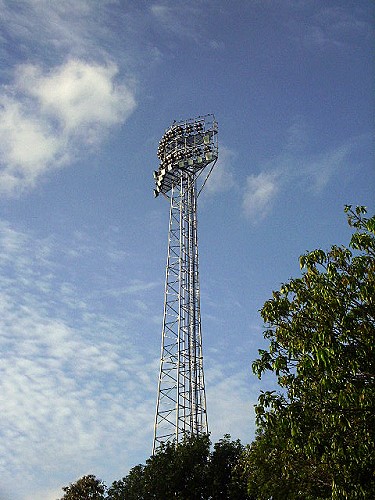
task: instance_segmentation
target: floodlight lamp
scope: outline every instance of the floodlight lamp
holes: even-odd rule
[[[160,160],[159,170],[154,173],[154,177],[157,188],[157,192],[166,194],[177,185],[179,184],[185,172],[190,175],[199,175],[198,172],[205,168],[208,164],[217,159],[217,141],[214,137],[217,133],[217,125],[213,115],[200,116],[200,117],[179,122],[175,122],[166,130],[159,143],[157,151],[157,155]]]

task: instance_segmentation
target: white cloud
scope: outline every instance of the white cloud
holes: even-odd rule
[[[161,52],[154,38],[155,18],[148,5],[142,6],[140,2],[125,2],[117,0],[64,0],[63,2],[47,0],[0,0],[0,42],[0,60],[5,63],[0,67],[0,75],[5,73],[8,79],[10,69],[15,65],[15,51],[9,47],[17,47],[17,60],[35,63],[43,62],[44,66],[54,66],[63,62],[68,58],[103,63],[109,60],[115,61],[122,71],[128,71],[131,65],[133,72],[137,67],[140,72],[144,69],[148,70],[149,65],[160,60]]]
[[[373,37],[373,28],[367,7],[364,2],[358,2],[352,7],[332,5],[333,2],[315,2],[311,0],[253,0],[256,4],[271,9],[273,13],[285,9],[293,12],[287,18],[287,27],[291,34],[292,39],[312,50],[342,49],[347,50],[357,45],[359,40]],[[304,16],[304,22],[301,22],[301,15]],[[298,15],[293,15],[296,10]],[[281,20],[283,16],[279,16]]]
[[[112,289],[107,292],[109,296],[119,297],[123,295],[127,295],[131,294],[140,295],[144,292],[153,289],[160,284],[156,282],[147,282],[142,280],[136,279],[138,280],[131,280],[129,284],[125,287],[120,289]]]
[[[307,160],[302,169],[301,176],[305,175],[307,180],[310,180],[310,188],[313,192],[320,193],[329,183],[334,174],[344,167],[348,160],[350,152],[353,150],[354,144],[348,144],[340,146],[335,149],[317,157],[308,159]]]
[[[311,143],[313,139],[311,130],[303,123],[297,121],[287,129],[285,145],[276,157],[266,165],[267,170],[275,172],[279,175],[280,184],[284,188],[288,185],[296,184],[299,188],[317,194],[327,187],[335,174],[340,170],[345,168],[350,160],[350,154],[357,145],[358,140],[351,140],[332,149],[324,151],[312,152]]]
[[[278,155],[271,160],[267,160],[260,165],[260,174],[250,174],[246,179],[246,183],[242,193],[242,207],[245,216],[254,224],[262,220],[270,214],[280,192],[296,189],[307,194],[318,195],[327,187],[337,173],[351,166],[350,154],[358,145],[359,140],[354,140],[327,151],[316,153],[311,153],[311,133],[305,125],[297,121],[287,131],[285,142]]]
[[[209,43],[210,47],[215,50],[223,49],[225,46],[224,42],[220,41],[212,40]]]
[[[0,0],[0,30],[6,42],[0,49],[0,57],[4,63],[0,69],[0,74],[8,84],[0,88],[0,195],[17,195],[36,186],[50,171],[72,163],[84,154],[85,150],[98,144],[99,138],[105,137],[109,128],[124,123],[135,107],[135,86],[133,77],[128,74],[129,62],[147,51],[136,43],[131,58],[128,40],[134,40],[137,9],[129,6],[120,6],[116,0],[93,1],[89,0],[67,0],[63,2],[51,2],[47,0],[18,0],[14,2]],[[123,29],[120,35],[112,29],[110,19],[114,18],[120,19]],[[15,61],[26,61],[28,63],[15,66]],[[17,46],[17,59],[13,50],[8,49]]]
[[[244,444],[248,443],[255,431],[255,423],[254,404],[256,403],[259,390],[258,384],[251,387],[249,373],[246,371],[236,371],[235,367],[226,365],[225,367],[216,363],[207,363],[211,367],[205,371],[207,399],[208,422],[215,422],[215,427],[210,427],[211,437],[212,442],[217,442],[230,429],[232,429],[232,439],[242,439]]]
[[[191,39],[197,41],[199,37],[199,31],[196,24],[200,11],[196,8],[192,2],[188,4],[178,5],[172,2],[164,1],[155,3],[150,6],[150,12],[157,22],[156,27],[161,28],[167,33],[178,37]]]
[[[150,5],[149,9],[153,29],[157,29],[161,34],[183,41],[198,43],[204,43],[205,47],[215,51],[224,47],[223,42],[216,39],[208,40],[204,37],[203,32],[206,36],[205,22],[210,22],[211,11],[217,8],[216,4],[210,0],[205,0],[204,7],[199,0],[192,0],[188,2],[182,2],[178,3],[172,0],[160,0]]]
[[[13,489],[11,498],[43,498],[26,491],[43,487],[52,491],[57,487],[68,483],[76,474],[81,475],[91,470],[100,475],[104,465],[101,458],[105,455],[114,468],[111,474],[121,473],[134,464],[128,460],[134,450],[143,450],[144,442],[151,441],[152,417],[154,409],[155,375],[157,371],[154,357],[147,353],[147,346],[138,349],[133,343],[134,322],[139,323],[139,317],[145,314],[141,307],[138,318],[134,318],[134,311],[126,311],[126,302],[122,299],[122,318],[113,313],[110,317],[97,306],[103,295],[99,289],[84,292],[66,271],[66,262],[70,257],[61,253],[61,245],[57,246],[53,239],[39,240],[0,221],[0,272],[2,284],[0,292],[0,348],[2,355],[0,362],[0,397],[2,410],[0,414],[0,497],[6,494],[4,487],[16,477],[22,478]],[[133,279],[128,292],[136,293],[142,282]],[[148,286],[142,286],[142,297],[145,302]],[[86,260],[94,257],[87,253],[81,259]],[[100,255],[105,255],[105,248],[101,248]],[[48,474],[55,482],[48,483]],[[45,493],[45,499],[54,498]],[[111,244],[104,243],[111,250]]]
[[[46,73],[38,66],[29,64],[17,68],[13,84],[3,88],[0,94],[0,193],[12,195],[34,187],[37,180],[45,173],[73,161],[72,149],[74,144],[75,150],[74,156],[85,147],[95,145],[110,126],[125,122],[136,106],[133,90],[124,84],[116,84],[117,68],[113,63],[104,65],[76,60],[70,60]]]
[[[26,493],[24,500],[55,500],[59,498],[63,495],[62,487],[58,488],[51,489],[49,488],[40,490],[36,492],[30,493]]]
[[[206,190],[210,193],[217,193],[226,191],[231,189],[235,184],[234,176],[233,171],[233,162],[235,157],[235,153],[232,150],[222,145],[220,147],[218,160],[207,182]]]
[[[311,144],[313,139],[311,130],[301,119],[297,119],[286,131],[284,140],[279,153],[271,159],[267,159],[257,166],[259,173],[248,175],[241,187],[234,174],[234,160],[242,162],[241,157],[237,160],[236,153],[228,147],[221,145],[219,149],[219,158],[208,180],[205,188],[209,194],[215,194],[233,189],[233,193],[241,193],[242,213],[253,225],[265,219],[271,213],[280,193],[296,188],[312,195],[319,195],[329,184],[335,175],[350,165],[350,156],[353,150],[358,146],[361,139],[354,140],[327,151],[317,152],[312,152]]]
[[[96,124],[103,126],[112,125],[124,121],[135,108],[135,100],[133,94],[125,85],[115,85],[115,79],[118,69],[113,63],[105,66],[97,64],[91,64],[76,60],[70,60],[65,64],[44,75],[39,67],[28,65],[23,66],[18,69],[16,87],[27,95],[34,97],[37,101],[43,114],[57,120],[63,130],[69,134],[82,128],[92,127]],[[88,134],[86,129],[84,135]]]
[[[48,125],[36,115],[29,114],[22,103],[6,96],[0,96],[0,151],[1,155],[0,166],[0,193],[10,193],[14,191],[20,186],[33,186],[37,177],[48,167],[48,163],[53,161],[60,165],[59,153],[63,152],[63,140],[48,129]]]
[[[0,9],[2,14],[0,20],[1,32],[6,35],[6,39],[15,40],[19,42],[20,53],[29,53],[31,60],[49,58],[53,54],[73,55],[77,57],[86,57],[90,54],[100,58],[106,57],[105,44],[99,42],[113,38],[110,31],[105,28],[102,22],[107,17],[107,6],[116,4],[111,0],[64,0],[64,2],[52,2],[48,0],[24,0],[8,1],[0,0]]]
[[[321,26],[327,33],[330,40],[337,43],[338,39],[343,39],[348,35],[354,35],[362,37],[368,35],[373,31],[371,24],[368,19],[364,17],[364,13],[360,7],[356,9],[346,9],[342,7],[334,6],[324,6],[314,14],[314,21]]]
[[[245,216],[255,223],[262,221],[267,216],[271,209],[275,198],[279,190],[278,181],[278,175],[275,173],[270,173],[262,172],[257,175],[251,175],[247,177],[245,189],[243,196],[243,202],[242,204]]]
[[[155,395],[157,383],[159,345],[154,353],[148,347],[150,337],[145,332],[157,332],[151,312],[150,297],[155,284],[145,282],[136,274],[127,278],[130,271],[123,261],[114,262],[110,257],[114,249],[122,248],[113,232],[109,230],[110,237],[94,241],[85,233],[77,233],[66,245],[55,236],[40,240],[35,235],[19,230],[0,220],[0,349],[3,355],[0,361],[0,496],[17,500],[55,500],[58,489],[86,473],[94,473],[108,482],[121,477],[139,461],[145,461],[151,451]],[[227,432],[248,442],[253,432],[252,406],[257,396],[247,372],[217,361],[211,353],[207,359],[206,381],[210,429],[214,442]],[[92,283],[82,277],[82,262],[99,274]],[[9,494],[4,489],[6,484],[14,484],[14,476],[20,479]],[[105,279],[113,272],[119,281]],[[107,308],[102,306],[108,296],[112,299]],[[74,266],[69,249],[74,249]],[[84,252],[78,251],[82,244]]]
[[[367,17],[365,10],[362,10],[360,5],[356,8],[350,9],[334,6],[327,6],[323,5],[315,9],[308,22],[303,24],[303,31],[300,25],[293,24],[294,32],[299,32],[299,37],[306,46],[316,49],[336,48],[343,49],[347,49],[357,44],[359,40],[368,37],[373,36],[373,28]]]

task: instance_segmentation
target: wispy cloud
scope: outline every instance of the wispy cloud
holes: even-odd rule
[[[61,484],[66,484],[68,475],[86,473],[100,463],[103,453],[114,458],[125,469],[135,464],[128,463],[126,455],[143,448],[145,439],[150,440],[154,402],[156,360],[142,344],[142,350],[134,346],[132,322],[144,315],[144,304],[139,304],[139,316],[134,318],[134,311],[128,311],[124,300],[121,318],[112,311],[111,316],[97,306],[102,296],[99,290],[77,290],[77,285],[61,267],[69,256],[64,257],[52,238],[39,240],[31,235],[14,229],[8,223],[0,222],[0,272],[2,283],[0,294],[0,347],[2,354],[0,362],[0,396],[2,410],[0,416],[0,495],[11,478],[21,474],[26,480],[17,486],[23,488],[29,480],[37,488],[39,478],[49,470]],[[143,302],[149,288],[135,279],[129,283],[129,293],[137,293],[141,286]],[[45,483],[46,489],[57,486]],[[13,491],[12,498],[17,498],[17,491]],[[84,259],[91,256],[86,252]]]
[[[19,57],[36,61],[42,60],[52,62],[68,56],[82,58],[108,59],[108,54],[106,47],[113,36],[105,23],[111,7],[115,7],[115,3],[111,0],[94,1],[88,0],[67,0],[63,2],[51,2],[47,0],[0,0],[1,17],[0,22],[1,31],[5,40],[11,44],[17,44]],[[9,49],[4,44],[3,49],[5,57],[9,57]]]
[[[364,138],[353,139],[332,149],[317,152],[312,148],[313,138],[313,132],[302,119],[296,119],[286,131],[284,140],[279,152],[272,159],[267,159],[256,165],[258,171],[247,176],[242,183],[236,174],[234,167],[234,161],[243,162],[233,150],[220,144],[219,153],[219,158],[207,182],[206,189],[209,194],[214,195],[230,190],[241,197],[242,214],[254,225],[261,222],[270,215],[280,196],[290,190],[295,189],[303,191],[312,196],[320,194],[339,173],[351,166],[351,154]]]
[[[218,160],[207,182],[207,191],[212,194],[221,192],[229,190],[235,185],[235,180],[233,168],[233,163],[236,156],[234,152],[226,146],[220,145],[220,152]]]
[[[183,5],[174,3],[165,0],[152,4],[150,7],[150,11],[156,22],[156,27],[160,28],[165,32],[181,38],[188,38],[197,41],[199,37],[199,31],[196,25],[196,21],[199,17],[199,11],[193,2]]]
[[[317,155],[307,160],[307,161],[303,166],[300,176],[301,177],[305,174],[307,182],[311,181],[310,186],[311,191],[318,193],[327,187],[333,176],[348,164],[350,152],[351,153],[355,146],[352,142],[338,147],[321,155]]]
[[[308,22],[298,27],[295,23],[291,28],[296,34],[298,30],[301,39],[305,46],[323,49],[328,48],[347,48],[357,43],[357,39],[362,39],[370,36],[373,31],[371,23],[362,10],[360,5],[352,9],[343,8],[339,6],[331,6],[322,6],[315,8]]]
[[[288,15],[286,25],[292,39],[309,50],[346,49],[356,46],[362,39],[373,37],[374,30],[367,7],[364,2],[358,2],[350,8],[345,4],[341,5],[336,1],[336,5],[332,5],[333,2],[316,2],[312,0],[253,0],[261,9],[268,8],[273,12],[288,11],[293,15]],[[279,15],[278,20],[284,17]]]
[[[170,0],[159,0],[151,4],[149,8],[153,28],[169,38],[173,37],[175,40],[199,43],[205,42],[205,46],[215,51],[224,47],[224,43],[217,39],[205,40],[202,34],[208,31],[204,30],[205,23],[209,22],[210,12],[218,6],[210,0],[205,0],[204,6],[200,0],[192,0],[188,2],[177,2]]]
[[[150,290],[154,288],[160,284],[156,282],[148,282],[141,280],[137,279],[135,280],[131,280],[129,284],[125,287],[117,289],[112,289],[108,291],[108,295],[118,297],[125,295],[140,295],[146,291]]]
[[[209,421],[215,421],[215,427],[210,429],[211,433],[211,440],[214,442],[220,439],[230,429],[235,430],[232,437],[241,439],[244,443],[248,443],[255,431],[254,404],[256,403],[259,390],[258,383],[256,387],[251,385],[249,374],[246,370],[238,372],[235,366],[225,366],[209,362],[205,371],[206,379],[207,404]]]
[[[65,63],[46,72],[36,65],[22,65],[16,69],[14,81],[11,85],[3,88],[0,94],[0,192],[4,194],[16,194],[35,186],[36,181],[45,173],[73,161],[78,151],[96,144],[108,128],[125,121],[135,107],[134,92],[127,86],[116,81],[118,69],[114,64],[101,65],[74,60],[70,60]],[[72,155],[73,145],[76,152]]]
[[[259,173],[248,176],[242,194],[242,206],[244,215],[254,224],[261,221],[270,214],[279,194],[288,190],[296,188],[312,195],[317,195],[323,191],[337,174],[351,165],[350,155],[357,145],[357,140],[352,140],[331,150],[316,153],[311,152],[310,141],[311,131],[303,124],[297,121],[288,129],[284,145],[277,156],[264,162],[259,169]]]
[[[219,158],[207,182],[206,189],[208,193],[213,195],[231,190],[236,196],[240,195],[242,213],[254,226],[270,215],[279,198],[288,191],[296,189],[312,196],[319,195],[339,173],[352,165],[351,154],[365,138],[354,138],[334,148],[316,152],[312,146],[314,139],[313,132],[302,119],[297,118],[286,131],[279,153],[270,159],[266,159],[256,166],[257,172],[247,175],[242,184],[236,173],[234,166],[235,161],[242,162],[235,152],[226,146],[220,145],[219,152]]]
[[[261,172],[260,174],[247,176],[246,184],[243,196],[243,204],[242,204],[245,216],[254,224],[263,220],[269,213],[275,198],[279,190],[278,183],[278,175],[274,172],[269,173],[265,172]]]
[[[75,252],[71,255],[57,236],[41,239],[0,220],[0,274],[2,285],[0,292],[0,397],[2,410],[0,414],[0,495],[8,495],[3,488],[17,476],[24,478],[11,493],[13,499],[56,498],[56,488],[65,484],[86,473],[94,473],[109,481],[120,478],[134,463],[135,453],[144,461],[145,442],[151,442],[158,363],[158,352],[149,352],[146,340],[135,340],[135,335],[147,331],[156,331],[153,316],[150,312],[150,299],[155,283],[148,283],[136,275],[128,279],[124,261],[114,262],[110,257],[117,245],[105,239],[100,244],[82,232],[68,239]],[[233,366],[225,366],[208,352],[206,374],[212,439],[217,440],[230,429],[247,442],[252,434],[252,406],[257,391],[250,387],[248,373],[239,371]],[[91,270],[95,268],[99,274],[93,282],[77,281],[74,269],[88,262]],[[122,271],[121,286],[111,280],[111,289],[104,278],[119,267]],[[33,491],[41,491],[30,496],[26,490],[33,483]],[[103,304],[109,295],[111,302],[106,309]],[[52,484],[45,478],[48,473],[54,479]],[[97,265],[98,254],[103,262],[101,267]],[[105,454],[107,466],[101,461]],[[78,252],[81,244],[84,252]]]
[[[294,183],[297,188],[313,194],[318,194],[325,189],[336,175],[351,166],[351,154],[358,145],[358,139],[353,139],[334,148],[324,151],[312,152],[310,145],[310,140],[307,129],[297,124],[290,128],[285,146],[277,157],[272,160],[268,165],[271,170],[278,174],[282,188],[286,189],[289,182],[289,190]]]

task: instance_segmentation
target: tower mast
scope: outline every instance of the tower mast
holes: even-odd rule
[[[162,442],[174,440],[178,443],[187,435],[196,435],[208,432],[203,364],[198,256],[197,211],[197,199],[200,193],[197,189],[197,180],[207,166],[211,164],[207,179],[218,157],[217,123],[213,115],[207,115],[199,118],[174,123],[164,134],[158,146],[159,170],[154,172],[156,187],[154,191],[155,197],[162,193],[169,201],[170,209],[163,320],[160,366],[154,431],[153,454]]]

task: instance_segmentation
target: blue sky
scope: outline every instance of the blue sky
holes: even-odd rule
[[[228,433],[246,443],[254,436],[254,405],[261,387],[270,387],[271,379],[260,383],[251,373],[251,362],[263,345],[260,307],[281,283],[299,274],[298,256],[307,250],[349,242],[350,233],[343,214],[344,203],[361,204],[374,208],[373,131],[373,6],[371,1],[265,0],[126,1],[122,0],[0,0],[0,498],[6,500],[55,500],[61,493],[61,487],[85,474],[93,473],[110,483],[150,456],[158,371],[168,224],[168,205],[163,198],[153,199],[153,172],[158,166],[156,154],[159,139],[172,121],[214,112],[219,124],[219,161],[199,200],[200,272],[208,418],[213,441]]]

